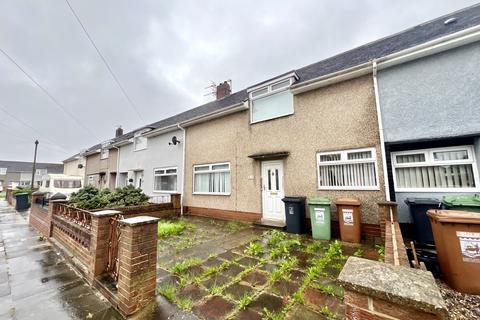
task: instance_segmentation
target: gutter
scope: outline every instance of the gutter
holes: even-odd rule
[[[390,201],[390,195],[387,166],[385,145],[384,136],[383,124],[380,103],[377,75],[377,63],[374,59],[372,63],[373,82],[375,97],[375,101],[377,117],[379,132],[381,151],[382,163],[384,180],[385,192],[386,201]]]
[[[182,130],[183,134],[183,138],[182,145],[183,143],[182,150],[182,179],[181,192],[180,205],[181,206],[180,210],[182,218],[184,214],[184,193],[185,179],[185,175],[186,151],[186,130],[179,124],[176,125],[178,129]]]
[[[480,40],[480,24],[473,27],[432,40],[413,47],[402,50],[374,60],[377,66],[377,70],[381,70],[414,60],[435,54],[475,42]],[[315,78],[291,86],[291,90],[293,94],[298,94],[362,76],[368,74],[372,71],[372,62],[370,61],[359,65]]]

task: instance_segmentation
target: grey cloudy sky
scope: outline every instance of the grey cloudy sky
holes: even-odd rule
[[[141,115],[142,121],[113,80],[64,0],[0,0],[0,47],[49,92],[60,105],[56,104],[27,78],[4,54],[0,54],[0,159],[31,161],[33,154],[33,142],[36,137],[40,140],[38,160],[59,162],[82,149],[113,137],[115,126],[120,124],[127,131],[189,109],[212,99],[204,96],[208,83],[232,79],[235,91],[270,77],[323,59],[335,54],[470,5],[476,2],[464,0],[388,1],[383,0],[337,1],[300,0],[294,1],[182,1],[70,0],[71,4],[118,78]]]

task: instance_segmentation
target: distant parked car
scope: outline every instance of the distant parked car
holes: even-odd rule
[[[70,176],[62,174],[48,174],[43,176],[40,186],[39,191],[47,193],[47,197],[48,197],[57,193],[61,193],[67,196],[67,200],[73,192],[78,192],[82,188],[83,184],[83,178],[79,176]]]

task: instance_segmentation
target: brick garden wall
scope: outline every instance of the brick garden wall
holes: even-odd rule
[[[57,241],[60,245],[65,248],[60,248],[66,250],[65,254],[68,255],[68,259],[76,264],[85,275],[91,262],[91,257],[90,250],[82,245],[60,229],[54,226],[53,225],[51,237]],[[80,265],[77,264],[80,263]]]
[[[29,216],[29,224],[40,232],[46,238],[50,237],[51,226],[48,207],[44,207],[40,204],[33,202],[33,198],[32,201],[31,210]]]
[[[340,275],[339,280],[345,288],[344,298],[346,319],[350,320],[365,319],[369,320],[380,319],[400,320],[421,319],[444,319],[448,317],[444,303],[433,276],[428,272],[410,268],[410,266],[398,221],[397,204],[393,202],[383,202],[379,204],[380,233],[385,242],[385,263],[370,261],[354,257],[350,257]],[[360,274],[356,280],[355,275],[361,272],[362,264],[371,266],[365,268],[365,275]],[[421,282],[420,289],[414,286]],[[370,283],[363,281],[368,278]],[[383,268],[387,265],[392,267]],[[387,276],[387,272],[392,274]]]
[[[106,273],[108,261],[110,236],[112,219],[119,216],[123,217],[118,247],[118,256],[120,268],[120,275],[117,282],[118,290],[113,292],[102,286],[101,291],[124,316],[128,316],[138,311],[152,301],[155,297],[156,275],[157,225],[158,218],[180,216],[180,195],[172,194],[170,203],[155,204],[91,211],[80,210],[68,206],[65,200],[54,200],[50,201],[48,210],[41,206],[43,195],[39,193],[32,196],[32,208],[30,214],[29,223],[46,237],[50,237],[62,252],[83,274],[89,283],[99,285],[101,276]],[[88,216],[87,220],[77,221],[78,215]]]

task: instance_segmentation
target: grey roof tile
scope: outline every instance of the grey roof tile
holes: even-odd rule
[[[387,55],[404,50],[429,41],[466,29],[480,24],[480,3],[435,19],[430,21],[405,30],[395,34],[372,42],[323,60],[289,72],[295,72],[300,77],[296,83],[301,83],[319,77],[350,68]],[[114,142],[122,141],[133,137],[134,133],[141,129],[151,127],[155,129],[167,127],[193,118],[226,108],[235,104],[240,103],[248,98],[247,90],[244,89],[222,99],[213,101],[173,116],[142,127],[127,133],[117,138],[113,139]],[[443,24],[446,20],[453,17],[457,18],[455,22],[447,25]],[[90,151],[100,148],[102,144],[98,144],[86,150]],[[265,80],[248,87],[253,87],[270,80]]]
[[[0,160],[0,168],[7,168],[7,172],[32,172],[33,162],[10,161],[4,160]],[[53,163],[36,163],[36,169],[47,169],[49,173],[63,173],[63,164]]]

